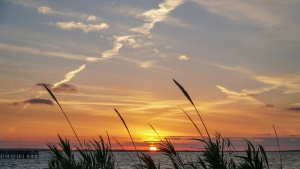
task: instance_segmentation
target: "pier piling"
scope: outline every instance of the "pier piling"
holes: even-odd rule
[[[35,150],[0,150],[0,159],[31,159],[38,158],[39,156],[39,151]]]

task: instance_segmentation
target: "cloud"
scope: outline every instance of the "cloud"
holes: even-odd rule
[[[181,4],[183,3],[183,0],[165,0],[164,2],[159,4],[159,8],[157,9],[152,9],[145,12],[140,16],[146,19],[147,23],[145,23],[141,26],[140,27],[132,28],[131,31],[138,32],[142,34],[150,34],[150,30],[154,27],[155,23],[160,22],[166,19],[167,15],[173,10]]]
[[[300,107],[289,107],[291,108],[286,108],[286,110],[297,111],[299,111],[300,113]]]
[[[258,81],[263,83],[270,84],[277,87],[282,87],[286,89],[283,94],[298,93],[300,92],[300,73],[295,73],[297,74],[290,74],[274,76],[255,76],[254,79]]]
[[[36,55],[44,55],[54,57],[64,58],[68,59],[79,60],[86,60],[84,59],[90,57],[91,56],[86,56],[82,55],[67,53],[63,52],[45,51],[39,49],[27,47],[17,46],[0,43],[0,50],[4,50],[16,52],[22,53],[26,53]]]
[[[51,88],[52,88],[53,85],[52,84],[44,83],[37,83],[36,86],[43,87],[44,87],[45,84],[46,87]],[[43,84],[44,84],[44,85],[43,85]]]
[[[17,106],[26,104],[25,105],[27,108],[28,104],[40,104],[49,105],[53,105],[54,103],[53,104],[52,100],[45,99],[35,98],[33,99],[29,99],[24,101],[18,102],[14,102],[10,105]]]
[[[241,92],[232,91],[228,89],[227,89],[224,87],[217,85],[219,86],[215,86],[219,89],[224,93],[226,94],[227,98],[228,98],[237,102],[240,101],[246,101],[244,102],[248,103],[261,106],[265,106],[267,105],[255,99],[251,96],[250,97],[247,93]]]
[[[270,108],[274,108],[275,106],[271,104],[266,104],[265,107]]]
[[[53,105],[53,104],[52,100],[43,99],[37,98],[33,98],[35,99],[29,99],[24,101],[24,103],[36,104],[40,104]]]
[[[91,16],[88,16],[87,21],[96,21],[97,19],[97,17],[93,15],[89,15]]]
[[[282,20],[281,16],[276,15],[276,13],[272,13],[265,8],[262,7],[257,5],[253,5],[246,1],[231,0],[221,1],[216,1],[196,0],[192,0],[203,7],[207,11],[213,14],[223,16],[228,18],[229,19],[238,21],[242,21],[250,23],[256,23],[265,27],[277,27],[281,25],[282,25]]]
[[[244,1],[234,0],[218,1],[196,0],[191,0],[195,2],[207,11],[212,14],[224,17],[233,21],[243,22],[247,24],[256,25],[265,29],[269,32],[271,31],[275,33],[279,36],[280,40],[284,39],[291,40],[299,40],[299,24],[294,18],[292,11],[288,11],[287,9],[292,9],[294,5],[291,1],[276,1],[269,5],[269,3],[262,3],[259,1]],[[286,8],[282,8],[283,5]]]
[[[190,58],[189,57],[185,55],[182,55],[177,58],[180,60],[189,60]]]
[[[59,11],[47,6],[38,6],[37,4],[33,3],[31,3],[29,7],[27,4],[27,7],[36,8],[39,13],[47,15],[61,16],[66,17],[75,18],[88,21],[94,21],[98,20],[98,17],[96,16],[84,13],[81,13],[69,11],[65,12]],[[24,4],[20,4],[23,5],[24,7]]]
[[[70,72],[66,74],[64,79],[54,84],[53,87],[55,88],[60,85],[69,81],[74,77],[75,77],[76,74],[83,70],[86,66],[84,63],[83,65],[81,65],[78,69],[71,71]]]
[[[38,7],[38,12],[43,14],[47,14],[46,15],[54,12],[52,10],[50,7],[42,6],[40,7]]]
[[[114,40],[113,43],[113,47],[110,49],[103,52],[102,53],[100,58],[92,57],[87,58],[87,61],[89,61],[93,62],[98,60],[109,59],[113,57],[113,56],[117,56],[119,54],[119,50],[123,47],[124,44],[126,44],[130,47],[134,48],[139,47],[138,43],[136,41],[133,36],[127,35],[129,36],[113,36]]]
[[[152,64],[156,62],[157,61],[147,61],[145,62],[141,62],[139,63],[140,67],[144,68],[148,68],[154,65]]]
[[[80,29],[81,30],[86,33],[93,31],[97,32],[102,30],[105,29],[109,28],[109,27],[106,23],[96,24],[85,24],[81,22],[76,22],[73,21],[69,22],[51,22],[47,24],[52,25],[59,27],[57,28],[60,28],[66,30]]]
[[[76,93],[78,90],[76,86],[68,84],[62,83],[64,84],[61,84],[56,87],[52,86],[54,85],[48,84],[44,84],[49,88],[50,88],[52,92],[57,93]],[[44,88],[43,84],[41,83],[37,83],[36,86],[39,86]]]

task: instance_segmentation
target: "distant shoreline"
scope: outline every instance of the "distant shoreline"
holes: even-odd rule
[[[44,151],[50,151],[50,149],[46,149],[30,148],[0,148],[0,152],[2,150],[27,150]],[[177,150],[177,152],[201,152],[201,150]],[[112,152],[135,152],[135,150],[112,150]],[[159,150],[156,151],[142,150],[141,150],[136,150],[139,152],[163,152]],[[282,152],[300,152],[300,150],[281,150],[283,151],[279,151]],[[274,151],[265,151],[268,152],[279,152],[276,150],[272,150]],[[235,151],[238,152],[246,152],[244,151]],[[73,150],[76,151],[78,150]],[[224,152],[226,152],[225,150]]]

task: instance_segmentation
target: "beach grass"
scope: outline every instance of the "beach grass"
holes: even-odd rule
[[[249,140],[244,140],[247,144],[244,157],[238,154],[230,140],[221,136],[221,134],[217,133],[212,138],[204,122],[204,121],[190,96],[180,83],[173,79],[174,82],[178,87],[194,108],[205,130],[206,136],[204,135],[191,117],[187,113],[187,112],[178,106],[191,122],[199,133],[200,138],[194,138],[194,140],[204,145],[202,151],[197,156],[196,160],[190,161],[182,158],[179,153],[168,138],[162,139],[159,134],[151,124],[149,124],[157,135],[160,141],[159,146],[160,151],[170,160],[171,164],[168,168],[181,169],[259,169],[265,169],[269,168],[268,158],[262,145],[258,145],[254,146]],[[111,143],[107,132],[108,141],[106,143],[100,135],[99,140],[88,141],[83,147],[73,127],[66,114],[63,110],[57,99],[51,91],[46,85],[44,85],[46,89],[59,106],[65,116],[77,139],[81,147],[76,147],[76,150],[79,151],[80,157],[76,160],[74,157],[74,150],[71,149],[70,141],[59,136],[59,143],[47,143],[47,145],[51,151],[51,157],[48,164],[50,169],[69,169],[78,169],[76,168],[90,169],[99,168],[104,169],[112,169],[117,168],[117,162],[113,154]],[[116,108],[115,111],[125,127],[134,147],[139,163],[135,165],[135,168],[140,169],[161,169],[161,164],[154,161],[149,154],[144,153],[137,150],[135,143],[126,122]],[[280,152],[278,137],[274,125],[273,126],[277,140],[279,152]],[[279,168],[282,169],[282,159]],[[124,147],[114,138],[122,148]]]

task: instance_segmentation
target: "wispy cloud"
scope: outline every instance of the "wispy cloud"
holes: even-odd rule
[[[90,15],[89,17],[88,15],[87,21],[96,21],[98,18],[95,16],[94,15]]]
[[[152,9],[145,12],[141,15],[147,22],[148,23],[145,23],[141,26],[140,27],[132,28],[131,31],[138,32],[144,34],[150,34],[150,30],[154,27],[155,23],[160,22],[166,19],[167,15],[173,10],[181,4],[183,3],[183,0],[165,0],[164,2],[159,4],[159,8],[157,9]]]
[[[223,16],[233,20],[243,21],[251,23],[255,23],[268,27],[277,27],[283,24],[280,22],[282,21],[281,16],[279,16],[275,14],[270,12],[266,9],[249,3],[246,1],[231,0],[223,1],[216,1],[196,0],[192,0],[195,2],[203,7],[204,7],[204,9],[213,14]]]
[[[249,79],[257,81],[259,80],[256,78],[260,76],[255,75],[249,70],[240,66],[233,67],[217,64],[213,64],[209,63],[209,64],[220,68],[226,70],[235,72],[244,74],[248,76],[249,78]],[[252,89],[242,89],[241,92],[249,96],[256,96],[264,92],[270,91],[275,89],[279,87],[281,85],[268,83],[266,84],[271,84],[271,86],[264,87],[260,88]]]
[[[239,101],[243,101],[250,104],[255,105],[266,107],[275,107],[270,105],[272,104],[269,104],[263,103],[257,100],[251,95],[249,95],[249,94],[242,91],[243,92],[238,92],[230,90],[222,86],[221,86],[217,85],[219,86],[215,86],[219,89],[224,93],[226,94],[226,97],[237,102]]]
[[[60,85],[69,81],[74,77],[75,77],[76,74],[83,70],[86,66],[84,63],[83,65],[78,68],[78,69],[71,71],[70,72],[66,74],[64,79],[58,82],[53,85],[54,88]]]
[[[292,74],[273,76],[255,76],[254,79],[260,82],[273,85],[276,86],[285,88],[284,94],[295,93],[299,93],[300,91],[300,73],[294,73],[296,74]]]
[[[42,6],[40,7],[38,7],[38,12],[44,14],[48,14],[55,13],[50,7]]]
[[[86,33],[93,31],[97,32],[102,30],[105,29],[109,28],[109,27],[106,23],[96,24],[85,24],[81,22],[76,22],[72,21],[70,22],[51,22],[47,24],[52,25],[53,25],[58,27],[59,28],[66,30],[70,30],[77,29],[81,30]]]
[[[139,63],[142,68],[148,68],[154,65],[152,64],[156,62],[157,61],[147,61],[145,62],[141,62]]]
[[[40,7],[36,7],[38,12],[42,14],[48,15],[52,15],[63,16],[70,17],[74,18],[74,17],[79,19],[83,19],[87,21],[95,21],[99,18],[98,17],[94,15],[84,14],[86,13],[70,12],[66,12],[58,11],[50,7],[46,6],[38,6]]]
[[[70,11],[65,11],[67,12],[60,11],[48,6],[42,5],[41,6],[39,2],[31,0],[29,0],[23,1],[25,0],[16,0],[12,1],[8,1],[8,2],[23,6],[23,7],[36,9],[39,13],[47,15],[61,16],[64,17],[75,18],[84,20],[89,21],[94,21],[99,19],[99,18],[93,15],[89,14],[76,12]],[[92,17],[93,19],[90,18]]]
[[[0,50],[5,50],[14,52],[25,53],[36,55],[44,55],[53,57],[57,57],[69,59],[80,60],[86,60],[84,59],[91,56],[77,55],[79,54],[73,54],[62,52],[60,52],[46,51],[34,48],[26,47],[11,45],[0,43]]]
[[[219,68],[229,71],[231,71],[244,74],[250,76],[250,77],[253,76],[254,76],[254,75],[251,70],[248,69],[244,67],[240,66],[230,66],[224,65],[213,63],[203,62],[206,64],[218,67]]]
[[[87,58],[87,61],[91,61],[92,62],[105,59],[109,59],[113,57],[113,56],[117,56],[119,54],[119,50],[123,47],[124,44],[126,44],[131,47],[134,48],[140,47],[139,46],[139,45],[134,38],[134,36],[129,35],[127,36],[113,36],[114,40],[113,43],[113,47],[110,49],[103,52],[102,51],[101,57],[97,58],[95,57],[91,57]]]
[[[276,34],[281,41],[282,39],[289,40],[299,40],[300,35],[299,30],[299,24],[290,13],[285,9],[292,9],[294,4],[289,1],[277,1],[271,4],[267,3],[261,3],[258,1],[243,1],[235,0],[217,1],[195,0],[191,0],[198,4],[202,7],[207,11],[212,14],[224,17],[230,19],[230,20],[258,26],[272,32]],[[283,5],[286,8],[282,8]],[[280,12],[278,11],[280,8]]]

